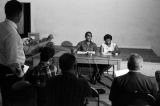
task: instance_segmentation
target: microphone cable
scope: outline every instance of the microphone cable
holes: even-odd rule
[[[93,58],[91,58],[93,62],[94,65],[95,63],[96,69],[96,73],[95,76],[97,80],[97,74],[99,78],[100,77],[101,77],[97,63],[96,64],[94,56],[90,56]]]

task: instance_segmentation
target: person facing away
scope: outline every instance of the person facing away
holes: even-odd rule
[[[85,35],[85,40],[81,41],[76,45],[76,50],[75,48],[74,52],[82,51],[80,52],[93,52],[93,54],[95,54],[97,50],[97,46],[94,42],[90,41],[92,40],[92,33],[90,32],[86,32]]]
[[[84,102],[85,98],[86,97],[90,95],[90,87],[87,82],[86,80],[82,79],[77,77],[75,73],[76,73],[75,69],[76,64],[76,60],[75,56],[69,53],[64,53],[59,59],[59,66],[61,70],[61,74],[58,75],[48,81],[46,86],[47,88],[46,87],[47,94],[46,92],[47,98],[47,106],[84,106]]]
[[[15,0],[11,0],[6,3],[5,8],[6,19],[4,21],[0,23],[0,65],[3,66],[7,67],[14,73],[19,77],[22,77],[24,74],[21,68],[22,65],[24,65],[25,59],[25,55],[23,49],[23,42],[20,36],[17,31],[17,23],[20,21],[22,13],[22,4],[19,2]]]
[[[12,86],[15,83],[20,80],[24,75],[24,73],[22,69],[23,66],[25,61],[25,55],[23,49],[23,42],[20,36],[17,31],[17,23],[20,21],[22,12],[22,4],[19,2],[15,0],[9,0],[11,1],[7,1],[4,8],[6,17],[4,21],[0,23],[0,84],[2,95],[2,104],[5,105],[9,105],[10,102],[15,100],[16,98],[13,93]]]
[[[40,61],[38,65],[34,67],[29,69],[26,74],[25,76],[25,80],[29,81],[33,87],[34,86],[35,86],[37,91],[36,90],[37,94],[37,106],[45,106],[46,102],[45,89],[46,85],[46,81],[50,79],[52,77],[54,77],[54,69],[57,69],[55,68],[51,70],[50,67],[50,65],[54,63],[52,63],[52,59],[53,57],[55,52],[54,48],[48,47],[43,47],[40,52]]]
[[[147,76],[142,74],[141,71],[143,64],[143,59],[139,54],[133,53],[135,54],[131,54],[130,56],[127,64],[129,71],[127,74],[114,78],[113,82],[112,83],[110,92],[109,97],[109,98],[111,101],[113,106],[119,106],[121,105],[117,103],[122,103],[122,101],[118,101],[122,99],[122,95],[124,94],[128,94],[133,92],[136,91],[143,93],[150,94],[154,96],[156,99],[157,93],[157,88],[158,88],[156,83]]]

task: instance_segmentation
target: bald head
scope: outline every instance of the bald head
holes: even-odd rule
[[[128,69],[131,70],[132,70],[136,71],[141,69],[143,65],[143,60],[142,56],[138,55],[140,54],[132,53],[134,54],[131,54],[129,58],[128,62],[127,66],[128,64]]]

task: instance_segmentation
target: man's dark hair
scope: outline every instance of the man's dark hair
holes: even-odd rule
[[[73,68],[76,62],[76,60],[75,56],[69,53],[64,53],[59,59],[59,65],[62,71],[62,73],[66,72]]]
[[[106,34],[104,37],[104,42],[107,38],[108,39],[112,40],[112,36],[110,34]]]
[[[47,61],[54,56],[55,52],[54,48],[47,47],[43,47],[40,52],[40,61],[46,62]]]
[[[5,6],[5,10],[6,18],[11,19],[9,18],[15,17],[15,16],[20,14],[22,11],[22,5],[19,1],[15,0],[11,0],[7,2]]]
[[[53,48],[54,50],[55,47],[53,42],[48,42],[46,45],[46,47]]]
[[[89,31],[85,33],[85,39],[87,37],[90,32],[91,36],[92,38],[92,33]]]
[[[127,65],[129,70],[139,70],[142,64],[143,60],[142,56],[138,55],[140,54],[133,53],[135,54],[131,54],[130,58],[129,56],[128,64]]]

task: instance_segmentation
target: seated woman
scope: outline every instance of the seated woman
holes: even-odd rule
[[[104,42],[101,46],[100,48],[100,52],[104,55],[118,55],[120,52],[116,43],[112,43],[111,40],[112,42],[112,36],[110,34],[106,34],[104,37]]]
[[[120,52],[118,47],[116,43],[112,43],[111,40],[112,42],[112,36],[110,34],[106,34],[104,37],[104,42],[101,46],[100,49],[100,53],[103,55],[119,55]],[[107,65],[99,65],[99,73],[101,77],[102,73],[106,70],[108,70],[113,66],[109,64]],[[99,76],[98,80],[100,80],[100,78]]]

